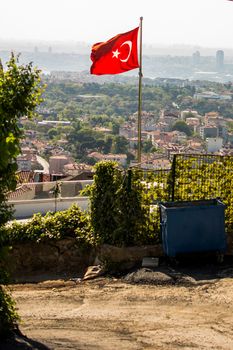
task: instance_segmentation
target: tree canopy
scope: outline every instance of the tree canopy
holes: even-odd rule
[[[41,99],[42,88],[40,82],[40,71],[37,69],[32,67],[32,63],[25,65],[18,65],[18,57],[16,57],[12,54],[5,70],[0,67],[0,147],[1,151],[0,164],[0,225],[5,223],[10,218],[10,210],[6,203],[6,196],[9,191],[14,189],[16,185],[16,176],[15,174],[17,169],[16,158],[20,151],[20,143],[21,131],[19,127],[19,121],[20,117],[25,116],[31,118],[36,107],[42,100]]]
[[[190,128],[186,123],[185,121],[180,120],[178,121],[173,125],[172,130],[176,130],[182,132],[184,132],[187,136],[191,136],[192,134],[192,132]]]
[[[40,71],[33,68],[31,63],[27,65],[18,65],[18,58],[12,54],[10,59],[7,65],[7,69],[4,71],[0,60],[0,148],[1,152],[0,163],[0,228],[10,219],[12,213],[11,209],[7,204],[7,194],[10,190],[14,190],[16,186],[16,173],[17,167],[16,158],[20,151],[20,143],[21,131],[19,125],[19,118],[23,116],[31,118],[36,107],[41,101],[40,97],[42,90],[40,84]],[[14,329],[18,318],[15,308],[14,302],[1,284],[6,282],[5,266],[3,260],[4,246],[3,248],[4,234],[1,230],[0,237],[0,336],[4,336],[10,331]]]

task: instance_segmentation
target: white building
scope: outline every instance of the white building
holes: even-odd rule
[[[216,138],[208,138],[206,139],[207,151],[209,153],[213,153],[217,152],[222,148],[223,144],[223,139],[218,137]]]
[[[197,111],[193,110],[184,110],[182,111],[181,112],[181,119],[184,120],[187,118],[185,117],[190,117],[191,114],[193,116],[191,117],[198,118],[199,116],[199,115]]]
[[[127,155],[125,154],[104,154],[97,152],[93,152],[88,154],[88,157],[94,158],[98,161],[106,160],[110,161],[114,161],[118,163],[123,166],[126,166],[127,162]]]
[[[68,126],[72,123],[70,121],[66,121],[54,120],[41,120],[43,121],[38,121],[38,125],[54,126]]]
[[[227,94],[218,94],[214,92],[210,91],[204,91],[206,92],[198,93],[194,94],[194,98],[198,100],[200,99],[204,99],[221,100],[231,100],[231,96]]]

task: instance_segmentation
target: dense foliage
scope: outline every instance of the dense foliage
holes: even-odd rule
[[[220,198],[226,206],[225,215],[225,224],[226,230],[229,234],[233,234],[233,156],[220,156],[210,155],[206,156],[182,155],[176,155],[174,162],[174,181],[173,185],[174,191],[174,200],[194,200],[205,199]]]
[[[17,169],[16,158],[20,151],[19,144],[21,133],[18,122],[21,116],[26,116],[31,117],[35,108],[41,100],[40,99],[41,92],[40,83],[39,70],[33,69],[31,64],[24,66],[19,66],[17,63],[17,58],[12,54],[10,61],[8,62],[6,71],[0,70],[0,147],[1,151],[0,164],[0,225],[5,223],[9,219],[10,215],[9,207],[6,204],[6,195],[8,191],[15,189],[16,183],[15,173]]]
[[[138,245],[154,243],[158,242],[158,236],[153,223],[153,219],[148,204],[148,197],[144,193],[144,186],[140,180],[140,176],[136,173],[130,171],[122,172],[114,162],[99,162],[96,166],[94,180],[94,184],[89,188],[91,205],[90,210],[91,220],[91,224],[95,238],[100,243],[105,243],[117,245]]]
[[[227,234],[233,234],[233,156],[189,155],[175,155],[173,161],[172,169],[169,171],[150,171],[141,174],[141,179],[145,182],[145,187],[150,204],[155,204],[155,212],[154,221],[158,231],[160,222],[159,212],[157,204],[162,201],[189,201],[211,199],[219,197],[226,206],[225,215],[225,226]]]
[[[0,148],[1,152],[0,163],[0,227],[8,221],[11,216],[11,208],[7,205],[6,198],[7,192],[16,188],[16,177],[15,173],[17,169],[16,158],[20,151],[19,143],[21,135],[21,131],[19,127],[19,118],[22,116],[27,116],[30,118],[39,102],[41,102],[40,98],[41,92],[39,70],[32,68],[32,63],[25,66],[20,66],[16,57],[12,54],[11,58],[7,64],[7,68],[4,72],[0,63]],[[6,293],[4,288],[0,285],[0,332],[2,336],[9,330],[14,327],[17,317],[15,311],[14,304],[10,296]],[[5,270],[2,262],[3,258],[3,248],[1,242],[3,238],[0,233],[0,284],[5,283]]]
[[[85,115],[89,115],[91,119],[102,115],[106,119],[101,122],[109,123],[108,118],[116,118],[120,116],[125,119],[137,111],[138,91],[138,85],[109,83],[102,84],[92,83],[58,82],[47,81],[47,88],[44,95],[45,100],[43,106],[51,111],[50,115],[50,119],[65,119],[73,121]],[[204,91],[204,90],[213,91],[220,94],[225,91],[233,93],[233,87],[217,83],[203,82],[201,87],[198,89],[191,85],[189,86],[169,85],[157,86],[144,83],[142,93],[142,111],[153,112],[156,116],[162,108],[174,108],[174,106],[178,106],[180,110],[185,109],[197,110],[202,115],[211,111],[218,111],[225,117],[229,117],[233,118],[233,108],[231,100],[226,100],[194,99],[195,92]]]
[[[5,246],[14,244],[16,243],[33,241],[38,242],[50,240],[59,240],[68,237],[76,238],[80,246],[86,246],[94,243],[88,215],[81,211],[79,207],[74,204],[67,210],[60,212],[48,212],[44,217],[39,213],[34,215],[31,221],[23,223],[19,223],[16,221],[11,224],[1,228],[1,245]]]
[[[138,91],[137,85],[112,84],[80,83],[63,82],[61,83],[48,83],[48,87],[45,94],[45,103],[46,107],[52,108],[55,112],[60,114],[64,118],[72,116],[81,116],[85,114],[94,115],[121,116],[125,117],[137,111]],[[158,111],[171,100],[170,94],[158,87],[153,87],[145,85],[143,89],[143,110],[149,111],[153,110]]]
[[[172,130],[176,130],[182,132],[184,132],[187,136],[191,136],[192,134],[191,128],[187,125],[185,121],[180,120],[178,121],[173,125]]]
[[[17,315],[15,307],[15,303],[12,299],[10,295],[7,291],[5,287],[1,286],[0,287],[0,338],[5,337],[7,336],[10,331],[15,329],[17,327],[16,323],[19,319],[18,315]]]
[[[67,139],[69,143],[67,147],[75,157],[77,159],[83,162],[87,163],[92,164],[90,158],[87,157],[87,153],[95,150],[102,153],[106,154],[111,153],[127,153],[128,147],[128,142],[125,137],[117,135],[109,134],[105,135],[103,132],[94,130],[89,127],[82,127],[78,124],[74,123],[72,131],[67,135]]]

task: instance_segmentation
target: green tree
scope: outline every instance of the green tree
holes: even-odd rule
[[[111,135],[107,135],[106,140],[105,138],[105,143],[103,151],[104,154],[107,154],[111,152],[112,145],[113,141],[113,137]]]
[[[112,132],[114,135],[118,135],[119,134],[120,124],[114,121],[113,123],[112,121]]]
[[[183,132],[188,136],[191,136],[192,134],[192,132],[189,126],[184,121],[180,120],[181,121],[178,121],[173,125],[172,130],[175,130]]]
[[[20,117],[25,116],[31,118],[36,107],[41,101],[41,94],[42,90],[40,84],[40,71],[33,68],[31,63],[25,66],[18,64],[18,58],[12,54],[10,59],[7,64],[7,68],[4,72],[0,64],[0,148],[1,152],[0,161],[0,228],[11,218],[12,212],[11,208],[7,204],[7,193],[16,188],[16,173],[17,167],[16,158],[20,151],[20,138],[22,135],[19,124]],[[14,323],[16,319],[13,303],[9,295],[5,291],[0,285],[0,334],[9,330],[14,327]],[[3,240],[2,233],[0,233],[0,284],[4,282],[3,278],[5,275],[3,259],[3,248],[2,244]]]
[[[94,183],[89,187],[90,193],[90,203],[91,207],[90,216],[91,224],[97,243],[106,243],[120,246],[141,245],[155,242],[157,238],[154,232],[154,227],[149,218],[150,215],[148,203],[149,203],[145,194],[145,188],[140,178],[142,174],[141,172],[129,170],[125,172],[121,172],[116,162],[101,161],[95,165]]]
[[[152,140],[145,140],[144,142],[143,140],[142,149],[143,147],[143,152],[147,153],[151,152],[152,147],[153,149],[153,145],[151,141]]]
[[[52,139],[55,138],[57,136],[58,136],[59,133],[57,129],[56,128],[52,128],[48,130],[47,134],[51,140]]]
[[[115,136],[114,142],[113,145],[113,150],[112,148],[113,153],[119,154],[121,153],[123,154],[127,152],[128,148],[128,143],[127,139],[123,136]]]
[[[232,133],[233,131],[233,121],[228,121],[227,124],[228,131]]]
[[[18,65],[18,58],[12,55],[7,65],[6,71],[1,70],[0,77],[0,147],[1,151],[0,164],[0,225],[5,223],[10,217],[10,213],[9,208],[6,203],[6,198],[7,192],[14,189],[16,185],[16,180],[15,173],[17,169],[16,158],[20,151],[19,141],[22,134],[18,124],[20,117],[25,116],[31,118],[36,107],[41,101],[40,97],[41,93],[39,70],[33,68],[31,63],[25,66]]]

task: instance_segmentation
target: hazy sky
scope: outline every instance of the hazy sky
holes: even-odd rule
[[[143,15],[143,44],[173,45],[178,44],[186,44],[220,48],[233,47],[233,2],[225,0],[112,0],[13,0],[2,0],[0,7],[1,14],[0,25],[0,39],[24,39],[74,41],[93,43],[106,40],[115,35],[132,29],[139,25],[139,17]]]

